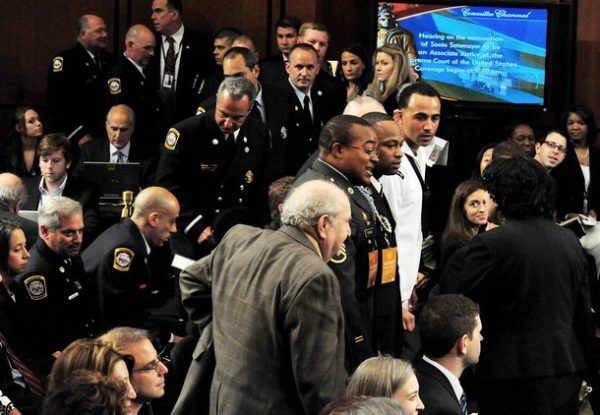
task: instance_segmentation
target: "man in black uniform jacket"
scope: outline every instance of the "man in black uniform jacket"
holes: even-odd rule
[[[101,136],[103,131],[104,104],[104,81],[108,69],[114,65],[115,59],[114,55],[106,51],[108,43],[108,33],[105,23],[100,17],[93,15],[84,15],[77,22],[77,43],[73,48],[56,54],[48,71],[47,84],[47,93],[49,109],[56,123],[57,128],[70,138],[72,142],[81,145],[90,140]]]
[[[27,268],[16,280],[19,289],[15,291],[17,302],[23,304],[28,324],[27,330],[31,335],[27,353],[36,363],[37,368],[44,373],[49,373],[52,361],[51,355],[55,357],[73,340],[96,335],[96,324],[97,312],[94,287],[85,277],[85,273],[80,255],[83,235],[83,213],[79,203],[66,197],[58,196],[47,200],[40,209],[38,218],[40,238],[33,247]]]
[[[260,216],[253,221],[263,223],[268,215],[266,204],[266,192],[267,186],[264,182],[264,173],[269,137],[268,128],[258,120],[248,117],[256,94],[254,85],[242,77],[227,78],[221,83],[217,95],[216,110],[187,119],[170,129],[162,147],[157,172],[157,183],[173,192],[181,204],[181,216],[178,225],[185,238],[177,238],[172,245],[175,251],[189,257],[197,257],[195,251],[197,247],[211,249],[215,242],[214,230],[219,237],[230,225],[240,221],[244,217],[252,222],[250,216]],[[229,225],[220,226],[229,221]]]
[[[167,125],[171,125],[195,114],[198,93],[201,82],[207,75],[216,72],[216,66],[212,57],[212,40],[210,36],[193,30],[183,24],[183,6],[181,0],[153,0],[152,5],[152,11],[151,20],[158,35],[155,50],[155,57],[150,63],[148,68],[149,76],[155,87],[159,89],[164,108],[167,112],[166,117]]]
[[[100,304],[105,322],[109,328],[121,325],[150,328],[158,328],[149,318],[149,309],[160,306],[166,300],[165,294],[170,268],[159,268],[153,265],[153,249],[162,246],[176,230],[176,219],[179,213],[179,203],[172,193],[161,187],[147,187],[136,196],[133,215],[121,223],[115,224],[100,235],[82,254],[85,270],[91,281],[96,281],[99,288]]]
[[[346,366],[350,373],[364,360],[377,354],[380,342],[375,325],[375,307],[378,270],[381,266],[379,258],[378,242],[379,236],[378,219],[373,201],[369,201],[364,186],[369,186],[377,158],[377,137],[373,128],[365,121],[357,117],[346,115],[340,115],[333,118],[325,125],[319,139],[320,154],[309,169],[295,181],[293,188],[309,180],[320,179],[329,181],[340,187],[348,196],[351,202],[352,219],[350,223],[351,235],[345,242],[339,254],[331,259],[329,263],[339,279],[346,326]]]
[[[146,27],[142,25],[134,25],[127,32],[125,39],[126,50],[117,63],[109,72],[107,76],[107,95],[108,106],[113,106],[119,104],[126,104],[136,113],[137,127],[131,142],[142,147],[147,156],[157,156],[160,139],[167,130],[162,103],[158,93],[158,89],[145,74],[145,69],[154,54],[155,42],[154,34]]]

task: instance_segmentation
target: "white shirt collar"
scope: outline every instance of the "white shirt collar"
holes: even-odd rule
[[[373,175],[370,180],[371,182],[371,183],[377,192],[381,193],[382,189],[382,185]]]
[[[131,143],[130,140],[122,149],[118,149],[115,147],[110,143],[109,144],[109,162],[112,161],[113,155],[116,151],[120,151],[125,157],[128,162],[129,160],[129,155]]]
[[[460,399],[463,393],[463,389],[458,378],[454,374],[444,367],[438,363],[424,355],[423,360],[438,369],[448,380],[451,385],[454,392],[456,396],[458,402],[460,402]]]
[[[43,205],[44,201],[49,197],[62,196],[68,177],[68,173],[65,173],[65,177],[59,187],[55,190],[51,192],[48,191],[45,186],[44,178],[42,177],[39,184],[38,189],[40,193],[40,198],[38,208]]]
[[[144,69],[143,67],[139,65],[134,61],[130,58],[124,53],[124,55],[134,66],[140,73],[145,79],[144,71]]]
[[[151,247],[148,242],[144,234],[140,231],[140,233],[144,242],[146,249],[147,256],[148,255],[150,255],[151,251]]]
[[[180,28],[172,35],[171,36],[174,40],[174,47],[176,51],[179,45],[182,41],[184,33],[184,25],[182,24]],[[167,36],[163,34],[162,37],[162,41],[165,48],[168,48],[169,44],[166,39],[167,39]]]
[[[308,95],[311,102],[312,104],[312,99],[310,91],[310,87],[308,93],[305,93],[296,87],[288,77],[288,81],[292,87],[298,99],[303,106],[304,101],[304,97]]]

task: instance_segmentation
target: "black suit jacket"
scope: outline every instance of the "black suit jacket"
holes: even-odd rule
[[[282,81],[287,80],[288,76],[285,65],[285,62],[281,53],[262,59],[259,64],[260,70],[259,76],[259,80],[263,83],[278,83]]]
[[[419,384],[420,389],[419,394],[425,408],[421,413],[423,415],[463,415],[461,408],[450,382],[440,370],[424,360],[420,360],[415,367],[418,374]]]
[[[440,293],[462,293],[479,303],[481,319],[485,328],[485,340],[482,344],[476,376],[488,380],[505,380],[573,374],[586,369],[591,330],[591,308],[588,278],[588,263],[580,243],[571,231],[560,227],[547,219],[538,218],[525,220],[509,220],[501,226],[481,234],[453,256],[441,277]],[[455,267],[454,261],[462,261]]]
[[[99,198],[98,190],[93,184],[82,178],[69,174],[67,180],[62,196],[70,198],[79,202],[82,206],[84,219],[84,246],[87,246],[98,234],[100,230],[100,223],[98,210]],[[24,210],[38,210],[41,195],[39,191],[40,177],[32,177],[24,180],[23,182],[28,192],[28,198],[27,203],[21,208]]]
[[[216,70],[212,53],[213,47],[211,37],[185,26],[180,52],[181,56],[176,77],[176,87],[175,92],[176,108],[174,118],[165,120],[169,126],[195,114],[197,106],[200,85],[207,75],[212,73]],[[162,81],[160,77],[160,62],[167,51],[160,48],[163,42],[162,34],[156,34],[155,56],[148,67],[148,74],[155,88],[159,91]]]

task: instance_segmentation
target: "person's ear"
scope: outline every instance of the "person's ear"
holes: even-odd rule
[[[541,147],[541,143],[537,142],[535,144],[535,150],[536,154],[539,153]]]
[[[456,346],[456,351],[458,356],[461,356],[466,355],[467,351],[468,343],[470,340],[467,334],[463,334],[457,341]]]
[[[158,226],[160,216],[159,212],[154,211],[150,213],[149,213],[147,217],[148,222],[151,226],[155,227]]]
[[[42,224],[40,224],[38,228],[40,237],[45,240],[50,232],[46,225]]]
[[[316,230],[317,230],[317,234],[320,240],[322,240],[326,239],[328,232],[327,232],[330,225],[330,223],[329,219],[327,215],[322,215],[318,220]]]

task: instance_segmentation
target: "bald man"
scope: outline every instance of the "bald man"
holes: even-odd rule
[[[56,124],[56,131],[62,131],[69,137],[72,143],[79,143],[80,146],[93,138],[101,137],[103,132],[104,104],[104,82],[107,72],[116,60],[114,55],[106,51],[108,44],[108,33],[106,25],[101,17],[94,15],[84,15],[78,19],[76,27],[76,45],[70,49],[57,53],[53,58],[48,71],[47,86],[48,107]]]
[[[154,55],[156,42],[154,34],[146,26],[137,24],[131,27],[127,32],[125,38],[125,51],[115,66],[109,71],[106,82],[107,107],[119,104],[127,104],[134,112],[137,119],[137,127],[131,139],[133,144],[137,141],[143,141],[144,148],[148,148],[148,157],[158,155],[158,144],[166,133],[167,125],[165,118],[163,105],[157,89],[154,84],[147,79],[145,69]]]
[[[27,191],[20,178],[12,173],[2,173],[0,176],[0,219],[7,219],[19,223],[23,229],[26,236],[26,246],[29,250],[38,238],[38,227],[37,223],[27,219],[18,215],[20,209],[27,199]]]
[[[176,222],[180,209],[179,202],[172,193],[162,187],[148,187],[140,192],[135,199],[133,216],[120,223],[113,225],[100,235],[82,254],[85,270],[90,279],[97,281],[100,288],[100,302],[105,320],[109,327],[124,325],[136,327],[155,328],[147,323],[150,308],[158,306],[164,301],[163,283],[168,280],[169,267],[165,269],[151,265],[156,260],[155,251],[169,240],[172,233],[176,231]]]

